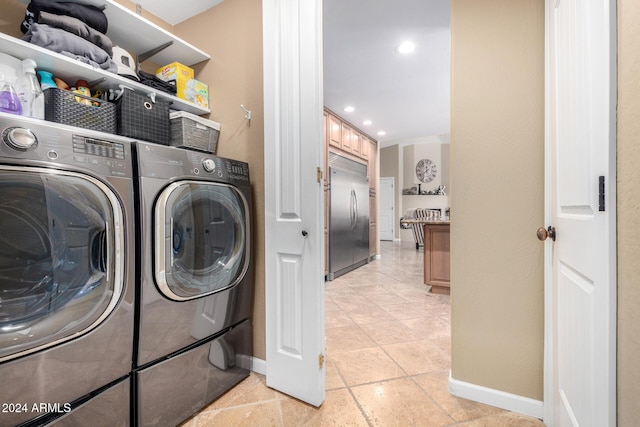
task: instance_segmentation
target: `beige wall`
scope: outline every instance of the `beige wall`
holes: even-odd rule
[[[16,0],[2,0],[0,15],[0,32],[10,35],[14,37],[20,38],[24,35],[20,30],[20,25],[25,16],[26,5]]]
[[[249,162],[253,193],[254,212],[253,251],[255,274],[254,315],[254,356],[265,360],[265,307],[264,286],[265,282],[264,215],[264,146],[262,48],[262,0],[234,0],[227,1],[197,16],[175,26],[175,34],[210,54],[211,60],[195,66],[196,78],[209,84],[211,112],[210,118],[222,124],[217,154]],[[244,111],[240,107],[241,103],[252,111],[252,121],[246,120]]]
[[[544,0],[451,0],[452,44],[451,175],[452,214],[451,241],[452,377],[458,380],[538,400],[543,399],[543,245],[536,239],[535,230],[544,222]]]
[[[636,0],[618,0],[618,154],[618,176],[617,185],[618,207],[618,391],[618,427],[636,427],[640,418],[640,366],[639,362],[640,346],[640,207],[640,133],[640,52],[640,3]]]

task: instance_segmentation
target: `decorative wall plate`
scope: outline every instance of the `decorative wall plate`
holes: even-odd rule
[[[429,159],[422,159],[417,163],[416,168],[416,175],[418,179],[422,182],[426,183],[430,182],[435,178],[437,170],[435,164]]]

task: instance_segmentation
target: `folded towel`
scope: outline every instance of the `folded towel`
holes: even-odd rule
[[[108,21],[106,16],[103,11],[95,7],[78,3],[72,3],[50,0],[32,0],[28,5],[25,14],[25,18],[21,25],[21,29],[22,33],[27,33],[31,25],[38,22],[41,12],[48,12],[57,15],[62,15],[74,17],[85,23],[90,27],[101,33],[106,34],[108,27]]]
[[[90,42],[80,37],[61,29],[44,24],[33,23],[27,33],[23,36],[23,40],[47,49],[72,57],[81,61],[111,72],[117,73],[117,64],[112,60],[107,52]]]
[[[113,55],[113,44],[110,38],[94,29],[78,19],[70,16],[58,15],[43,11],[40,14],[38,21],[39,24],[46,24],[52,27],[59,28],[76,35],[94,44],[107,52],[111,58]]]

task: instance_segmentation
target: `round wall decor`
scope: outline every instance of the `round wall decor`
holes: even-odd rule
[[[416,169],[416,175],[418,179],[422,182],[426,183],[430,182],[435,178],[437,170],[435,164],[429,159],[423,159],[417,162]]]

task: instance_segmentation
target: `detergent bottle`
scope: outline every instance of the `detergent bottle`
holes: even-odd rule
[[[20,115],[22,112],[22,108],[20,99],[15,89],[15,83],[16,77],[14,71],[8,67],[4,66],[0,68],[0,79],[1,83],[0,96],[0,111]]]

